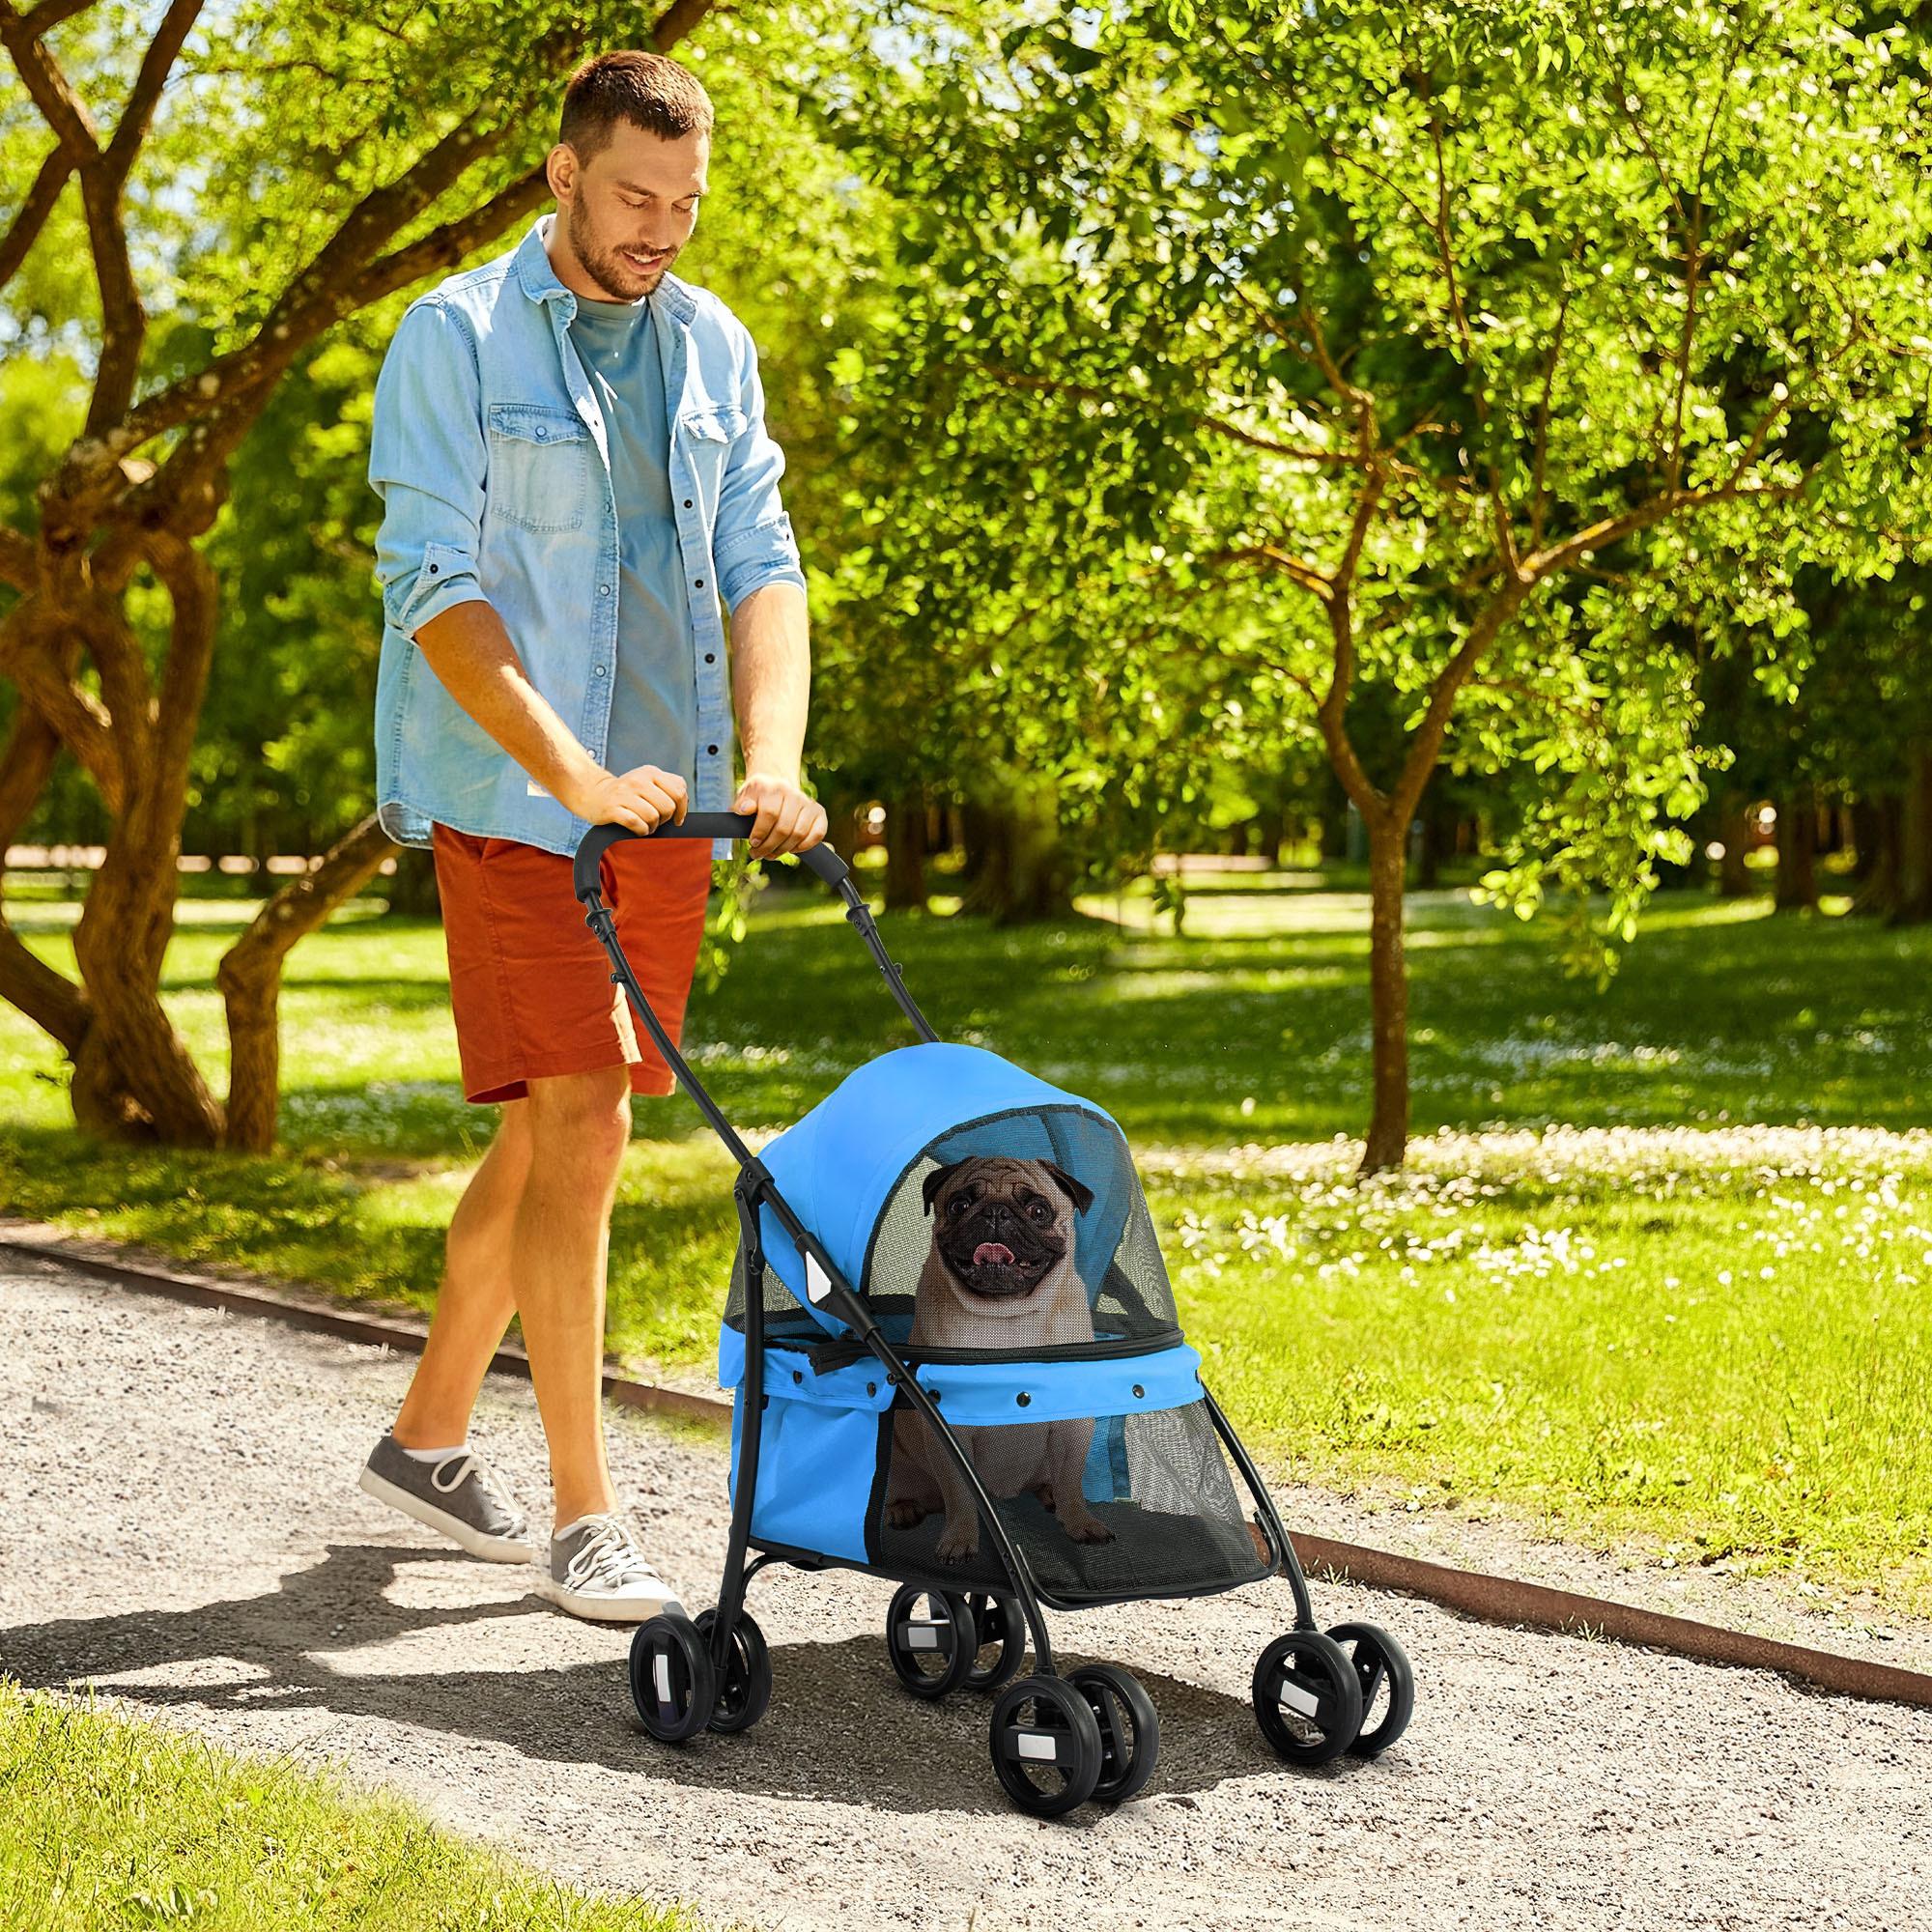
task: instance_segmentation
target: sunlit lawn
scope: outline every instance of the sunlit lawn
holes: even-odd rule
[[[120,1928],[182,1924],[210,1932],[252,1932],[283,1926],[489,1927],[495,1932],[685,1932],[691,1918],[642,1902],[589,1897],[500,1854],[441,1830],[414,1805],[353,1787],[336,1775],[234,1754],[200,1738],[124,1717],[85,1699],[23,1690],[0,1675],[0,1920],[13,1932],[120,1932]]]
[[[1548,1515],[1578,1533],[1635,1540],[1660,1558],[1799,1567],[1932,1609],[1932,1351],[1925,1321],[1932,1264],[1929,936],[1686,897],[1662,904],[1608,991],[1562,974],[1547,933],[1473,907],[1460,892],[1418,896],[1412,942],[1416,1156],[1409,1178],[1357,1188],[1342,1135],[1366,1123],[1365,902],[1307,877],[1197,886],[1181,939],[1140,899],[1085,901],[1076,921],[1006,934],[938,913],[885,922],[891,951],[942,1036],[985,1044],[1110,1109],[1140,1154],[1187,1327],[1237,1422],[1298,1474],[1406,1485],[1458,1506]],[[426,1305],[440,1272],[441,1230],[496,1115],[461,1101],[439,927],[380,919],[358,904],[295,954],[284,1002],[286,1155],[248,1161],[92,1150],[66,1126],[56,1051],[17,1016],[0,1011],[0,1188],[17,1210]],[[731,1120],[759,1134],[788,1125],[859,1060],[912,1036],[830,896],[783,888],[766,893],[724,982],[695,997],[686,1044]],[[611,1347],[629,1362],[709,1360],[731,1248],[730,1162],[684,1098],[640,1100],[612,1230]],[[219,1085],[222,1043],[213,967],[245,907],[189,899],[170,959],[169,1008]],[[69,966],[70,905],[14,914],[47,959]]]

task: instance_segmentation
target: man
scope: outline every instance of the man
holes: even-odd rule
[[[670,1072],[633,1018],[571,890],[571,853],[594,822],[647,833],[696,809],[754,813],[753,856],[800,853],[824,838],[826,812],[800,788],[810,667],[805,581],[777,485],[785,460],[766,430],[754,345],[719,298],[670,273],[705,194],[712,106],[696,77],[668,58],[628,50],[590,60],[569,79],[546,177],[556,201],[513,249],[420,297],[403,316],[377,383],[368,477],[385,504],[376,555],[385,619],[377,698],[379,812],[393,838],[434,849],[466,1098],[502,1108],[497,1131],[449,1224],[445,1275],[423,1356],[394,1425],[368,1459],[360,1487],[486,1558],[535,1561],[541,1593],[585,1618],[639,1622],[677,1603],[618,1509],[606,1460],[600,1406],[609,1222],[635,1094],[669,1094]],[[680,1039],[715,853],[710,840],[639,838],[611,848],[602,876],[626,954],[669,1037]],[[466,1441],[472,1402],[513,1311],[519,1314],[550,1455],[555,1527],[541,1552],[503,1487]],[[734,791],[721,597],[729,612],[730,678],[747,776]]]

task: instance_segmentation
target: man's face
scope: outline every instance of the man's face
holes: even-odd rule
[[[580,163],[573,149],[564,144],[553,151],[552,180],[563,215],[567,239],[577,263],[599,291],[598,299],[634,302],[654,289],[693,233],[705,182],[710,140],[702,133],[668,140],[626,123],[618,123],[608,145],[586,164]]]

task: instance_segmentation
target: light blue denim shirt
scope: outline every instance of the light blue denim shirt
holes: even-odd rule
[[[578,298],[557,279],[545,249],[554,212],[540,215],[517,247],[419,296],[401,318],[376,383],[368,477],[385,506],[375,555],[384,621],[376,701],[378,813],[397,842],[429,846],[432,822],[571,854],[587,827],[525,772],[451,696],[412,639],[424,623],[462,601],[486,600],[498,611],[529,679],[594,758],[605,760],[616,660],[619,543],[606,422],[569,333]],[[785,458],[766,429],[755,348],[749,331],[718,297],[667,271],[651,297],[670,417],[669,473],[690,612],[697,729],[694,811],[728,810],[736,786],[725,638],[721,614],[768,582],[807,583],[778,485]]]

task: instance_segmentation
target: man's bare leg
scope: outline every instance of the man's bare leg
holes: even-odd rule
[[[525,1098],[503,1102],[497,1131],[452,1215],[446,1241],[446,1264],[424,1351],[392,1431],[397,1443],[412,1449],[442,1448],[466,1441],[473,1404],[516,1307],[511,1257],[514,1222],[530,1166],[529,1102]]]
[[[629,1069],[621,1065],[589,1073],[531,1079],[528,1084],[530,1160],[511,1232],[510,1267],[533,1383],[549,1447],[556,1523],[616,1508],[606,1459],[601,1405],[610,1215],[631,1125]]]

